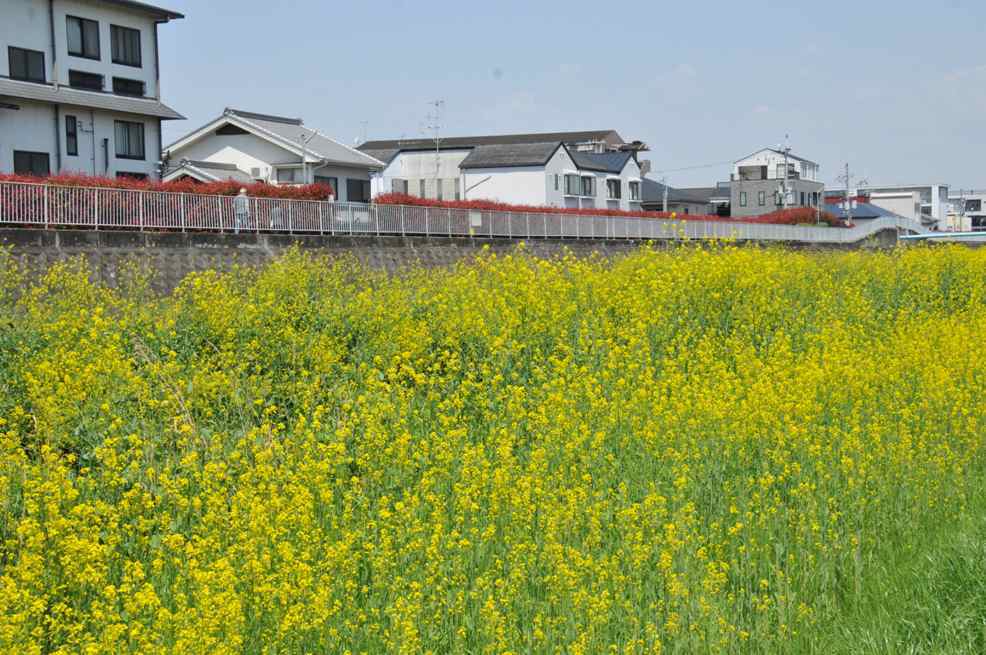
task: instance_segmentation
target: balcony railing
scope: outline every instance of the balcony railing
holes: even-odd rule
[[[373,235],[472,237],[530,239],[598,239],[621,240],[720,239],[822,243],[854,243],[883,230],[894,229],[920,233],[926,230],[915,221],[902,218],[883,218],[850,228],[777,225],[721,221],[683,220],[538,212],[516,212],[248,197],[245,202],[234,197],[92,187],[72,187],[0,181],[0,224],[25,227],[198,232],[271,233],[366,236]]]

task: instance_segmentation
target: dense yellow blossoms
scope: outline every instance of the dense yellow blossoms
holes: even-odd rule
[[[346,261],[331,263],[292,253],[261,271],[193,274],[167,298],[152,295],[140,275],[126,276],[116,291],[90,284],[81,265],[58,266],[40,283],[27,287],[9,261],[0,266],[0,653],[609,653],[794,652],[819,649],[818,631],[850,612],[858,598],[886,575],[888,561],[919,555],[961,519],[982,482],[986,356],[986,250],[920,249],[882,254],[810,254],[724,247],[641,252],[616,261],[485,256],[451,270],[414,270],[390,279]]]

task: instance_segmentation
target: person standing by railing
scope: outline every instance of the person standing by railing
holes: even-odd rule
[[[234,200],[235,222],[235,233],[238,234],[241,228],[247,228],[249,220],[249,199],[245,188],[241,188],[238,194]]]

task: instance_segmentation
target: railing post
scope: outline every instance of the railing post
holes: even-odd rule
[[[348,203],[349,214],[349,218],[350,236],[353,236],[354,232],[355,215],[354,208],[352,203]]]
[[[93,209],[94,229],[98,231],[99,227],[99,202],[98,189],[94,188],[93,191]]]
[[[543,213],[542,212],[543,226],[543,236],[546,240],[548,238],[547,227],[547,214]]]
[[[513,238],[512,226],[514,213],[509,211],[508,216],[508,238]]]
[[[430,215],[430,211],[428,207],[424,207],[425,217],[425,227],[426,237],[430,235],[430,227],[429,223]]]
[[[489,237],[492,239],[494,235],[494,229],[495,213],[491,212],[489,214]]]
[[[580,239],[581,228],[581,224],[580,217],[576,215],[572,217],[576,224],[576,240]]]
[[[44,208],[44,215],[45,229],[48,229],[49,225],[50,218],[49,213],[49,186],[45,185],[43,188]]]
[[[288,220],[289,234],[293,234],[293,217],[294,201],[288,200]]]
[[[138,191],[137,196],[139,204],[139,231],[143,231],[144,227],[145,219],[144,211],[143,192]]]
[[[319,234],[324,236],[324,228],[323,205],[323,201],[318,201],[319,228]]]
[[[183,193],[179,195],[180,201],[180,221],[181,231],[184,233],[186,230],[186,195],[187,194]]]
[[[526,234],[525,239],[531,239],[530,228],[530,212],[525,212],[525,218]]]
[[[406,237],[405,216],[405,208],[402,204],[398,208],[399,211],[401,235]]]
[[[369,205],[370,210],[373,214],[376,231],[376,235],[379,237],[380,236],[379,215],[378,207],[375,205]]]

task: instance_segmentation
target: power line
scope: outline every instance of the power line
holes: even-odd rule
[[[732,160],[726,161],[680,168],[672,169],[651,170],[652,173],[669,173],[703,169],[732,164],[736,162]]]

